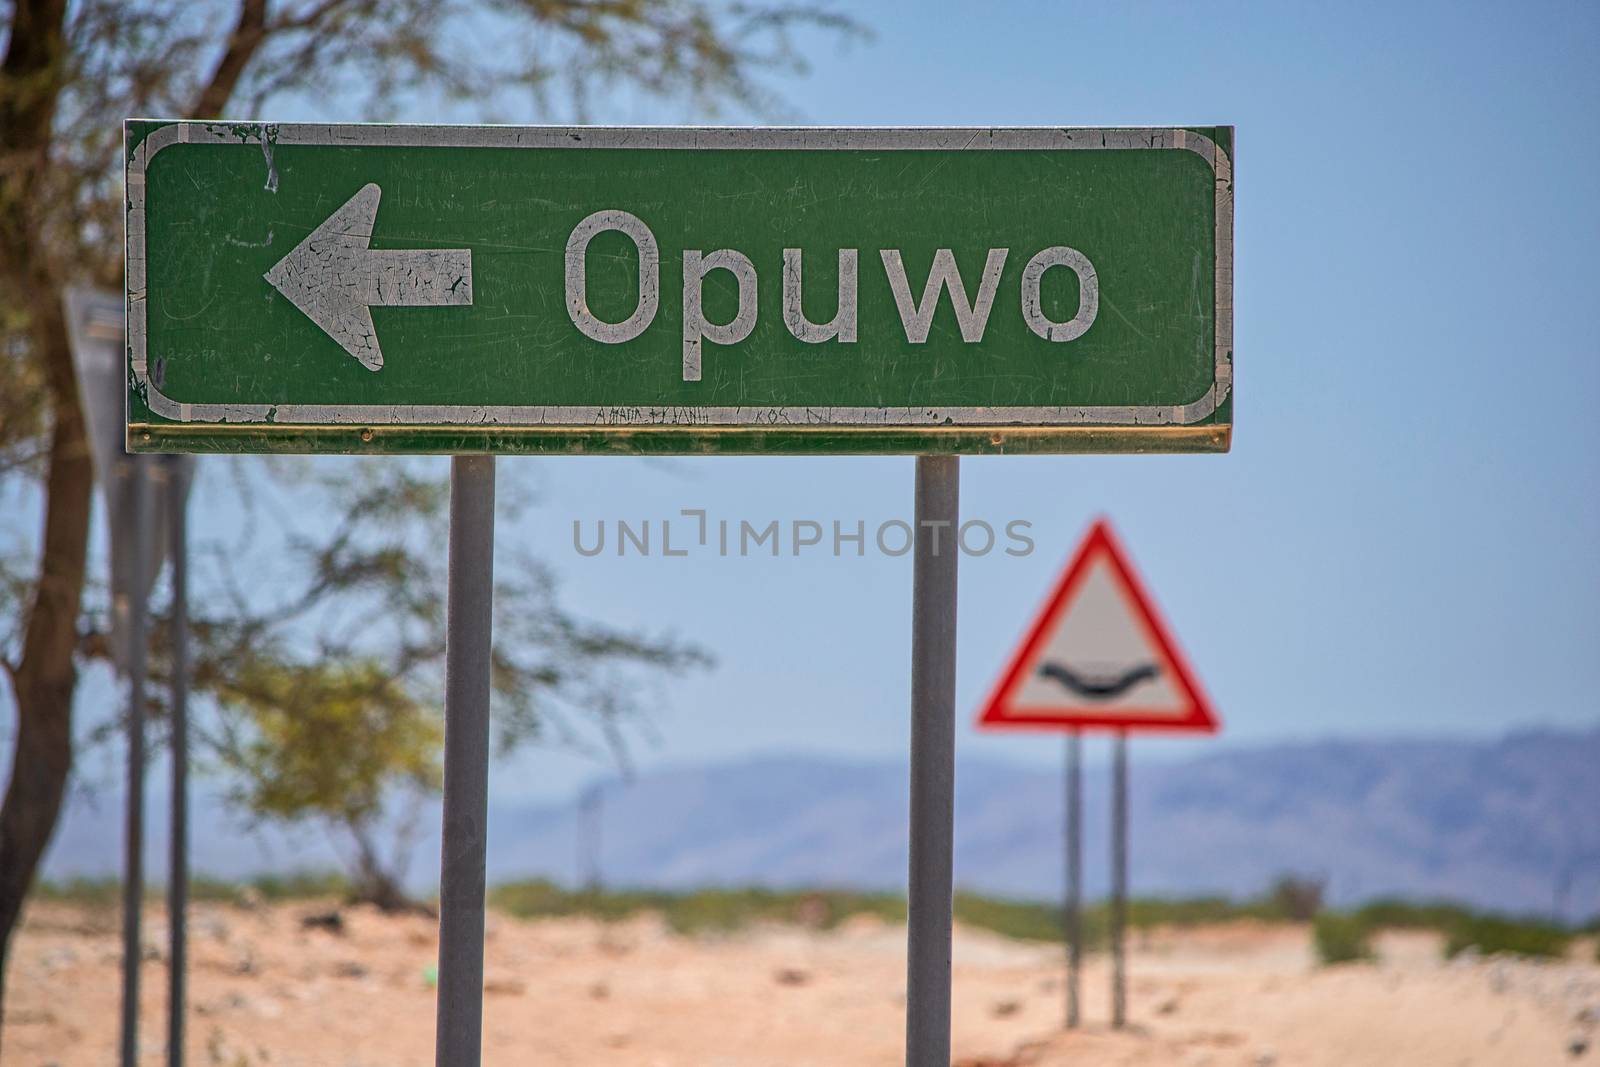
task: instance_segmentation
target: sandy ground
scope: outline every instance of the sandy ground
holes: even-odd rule
[[[1061,1033],[1063,991],[1058,951],[958,929],[955,958],[954,1060],[965,1067],[1046,1067],[1130,1065],[1304,1067],[1597,1064],[1600,1038],[1600,969],[1593,962],[1439,961],[1437,938],[1424,934],[1386,934],[1378,963],[1316,968],[1302,926],[1231,925],[1134,937],[1131,947],[1130,1029],[1110,1032],[1107,961],[1092,957],[1085,973],[1085,1029]],[[760,928],[721,938],[680,939],[649,918],[607,927],[583,919],[529,923],[492,915],[487,946],[484,1057],[487,1065],[600,1064],[634,1067],[828,1067],[900,1064],[904,1006],[904,929],[860,918],[826,934],[790,927]],[[320,909],[304,904],[250,909],[203,905],[193,909],[189,1062],[196,1067],[429,1067],[435,1000],[425,976],[436,952],[434,924],[422,917],[388,918],[363,909],[345,910],[343,933],[303,928],[301,917]],[[114,1064],[119,1000],[116,913],[35,904],[15,945],[0,1060],[8,1067]],[[165,1064],[165,921],[159,909],[148,914],[141,1064]]]

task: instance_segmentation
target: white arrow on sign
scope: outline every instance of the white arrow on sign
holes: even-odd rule
[[[370,306],[435,306],[472,304],[471,249],[407,250],[370,249],[381,189],[376,183],[368,183],[263,276],[267,281],[370,371],[379,371],[384,360],[369,310]]]

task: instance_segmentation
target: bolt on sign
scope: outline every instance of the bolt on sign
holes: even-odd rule
[[[225,452],[1215,452],[1228,450],[1232,423],[1232,128],[823,129],[452,127],[130,121],[127,125],[128,439],[133,450]]]

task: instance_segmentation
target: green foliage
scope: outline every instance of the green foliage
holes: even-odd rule
[[[1383,898],[1366,903],[1356,914],[1372,928],[1423,929],[1438,931],[1445,935],[1444,955],[1449,959],[1470,948],[1487,955],[1501,953],[1534,957],[1558,957],[1564,954],[1574,934],[1580,931],[1537,919],[1523,919],[1476,911],[1458,903],[1443,900],[1410,902],[1395,898]]]
[[[904,917],[904,908],[897,898],[849,892],[801,892],[746,888],[742,889],[710,889],[668,898],[662,911],[670,928],[679,933],[729,932],[759,922],[797,923],[824,929],[831,928],[850,915],[872,913],[887,919]]]
[[[1583,923],[1577,928],[1576,933],[1593,938],[1594,959],[1600,963],[1600,914],[1596,914]]]
[[[1445,935],[1444,955],[1450,959],[1470,947],[1484,954],[1503,953],[1539,957],[1555,957],[1564,954],[1575,931],[1541,920],[1516,918],[1476,911],[1466,906],[1446,900],[1410,902],[1395,898],[1382,898],[1367,903],[1355,914],[1371,928],[1424,929],[1438,931]]]
[[[1362,906],[1356,914],[1374,928],[1450,930],[1473,920],[1475,914],[1472,909],[1451,901],[1430,901],[1412,902],[1397,898],[1377,898]]]
[[[1444,952],[1445,958],[1453,958],[1469,948],[1485,955],[1504,954],[1540,958],[1558,958],[1565,955],[1572,936],[1568,929],[1535,920],[1520,920],[1490,915],[1477,915],[1458,922],[1448,931]]]
[[[350,880],[340,872],[307,870],[279,874],[263,874],[243,882],[197,873],[190,876],[189,889],[190,901],[241,905],[253,897],[269,902],[348,897],[353,889]],[[121,901],[122,883],[118,877],[88,878],[78,877],[59,882],[42,880],[34,891],[38,900],[75,905],[94,910],[111,909]],[[154,903],[165,898],[165,886],[148,882],[145,887],[146,901]]]
[[[954,916],[957,922],[975,928],[987,930],[1020,940],[1059,941],[1063,939],[1061,908],[1040,903],[989,897],[967,892],[958,892],[954,899]]]
[[[1464,905],[1447,900],[1409,901],[1397,898],[1380,898],[1368,902],[1353,913],[1352,919],[1369,929],[1408,929],[1437,931],[1445,936],[1443,952],[1448,959],[1470,948],[1487,956],[1500,953],[1533,957],[1559,957],[1564,955],[1576,931],[1544,920],[1518,918],[1477,911]]]
[[[1287,919],[1279,902],[1270,896],[1240,902],[1217,896],[1177,898],[1131,898],[1127,905],[1127,926],[1133,930],[1148,930],[1166,927],[1186,927],[1250,919],[1274,921]],[[1062,912],[1058,904],[998,898],[958,892],[955,902],[955,918],[969,925],[1024,940],[1063,941]],[[1096,901],[1085,906],[1079,916],[1086,947],[1100,947],[1106,943],[1111,925],[1110,907],[1107,901]]]
[[[726,933],[760,922],[796,923],[828,930],[852,915],[869,914],[894,922],[905,918],[904,900],[895,895],[840,891],[784,891],[761,888],[714,888],[685,893],[641,890],[604,891],[568,890],[542,879],[501,884],[489,890],[489,906],[520,918],[539,918],[583,916],[614,922],[647,912],[659,913],[671,929],[681,934]]]
[[[317,816],[361,824],[377,815],[387,786],[397,781],[429,793],[439,787],[443,728],[437,714],[414,699],[383,665],[368,659],[347,663],[294,664],[253,662],[242,665],[222,699],[246,715],[253,730],[236,752],[236,768],[242,776],[239,798],[254,814],[289,820]]]
[[[534,879],[500,884],[490,888],[486,899],[489,907],[520,918],[559,918],[584,915],[610,921],[627,917],[648,906],[642,894],[573,892],[545,879]]]
[[[59,882],[40,880],[32,893],[36,899],[56,903],[70,904],[92,909],[108,909],[115,906],[121,899],[121,880],[115,877],[93,878],[76,877]]]
[[[631,890],[597,892],[568,890],[546,880],[504,883],[489,890],[489,904],[497,909],[522,918],[586,916],[613,921],[651,910],[662,915],[672,929],[686,933],[732,930],[759,921],[790,922],[830,929],[849,916],[867,914],[889,921],[904,921],[905,901],[900,895],[832,890],[780,891],[760,888],[708,889],[685,893]],[[1062,909],[1054,904],[960,892],[954,898],[954,918],[962,924],[1021,940],[1062,942]],[[1128,926],[1134,930],[1171,926],[1182,927],[1244,919],[1277,920],[1276,905],[1264,900],[1237,902],[1215,896],[1177,899],[1139,898],[1129,901]],[[1101,900],[1085,907],[1081,919],[1086,947],[1104,946],[1110,926],[1109,905]]]
[[[240,883],[204,874],[191,874],[189,881],[189,897],[192,902],[235,904],[243,903],[245,897],[246,887]]]
[[[341,898],[348,896],[352,890],[350,880],[343,873],[336,871],[309,871],[293,871],[283,875],[260,875],[249,881],[249,886],[266,901],[310,899],[334,897]]]
[[[1248,919],[1287,919],[1270,898],[1239,901],[1217,896],[1201,896],[1189,898],[1135,898],[1129,902],[1129,925],[1134,928],[1150,928],[1164,926],[1183,927]]]
[[[1372,926],[1359,914],[1319,911],[1313,921],[1313,940],[1317,958],[1324,964],[1365,961],[1375,958],[1371,944]]]
[[[261,874],[243,883],[204,875],[192,876],[190,882],[191,900],[231,904],[246,904],[252,897],[268,902],[334,898],[343,900],[351,896],[353,889],[350,879],[340,872],[304,870],[278,874]]]

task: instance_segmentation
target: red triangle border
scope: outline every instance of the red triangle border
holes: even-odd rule
[[[999,679],[976,722],[980,730],[1050,730],[1071,732],[1092,729],[1132,732],[1217,733],[1220,720],[1117,539],[1107,518],[1097,519],[1063,572]],[[1040,643],[1044,641],[1094,560],[1105,555],[1117,579],[1121,581],[1141,621],[1172,666],[1177,687],[1190,705],[1187,715],[1133,711],[1113,713],[1087,711],[1043,714],[1015,710],[1009,698],[1022,683],[1022,672]]]

